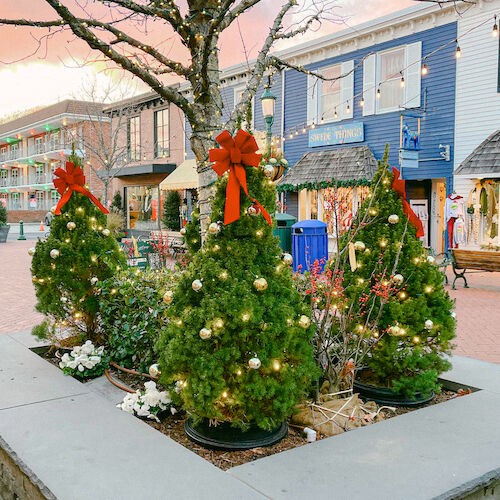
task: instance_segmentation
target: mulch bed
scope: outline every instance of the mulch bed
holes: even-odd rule
[[[302,430],[294,426],[290,426],[287,436],[277,444],[267,447],[263,447],[240,451],[219,451],[206,449],[198,445],[189,439],[184,430],[186,415],[181,411],[172,416],[169,416],[159,423],[148,420],[143,420],[149,425],[221,469],[225,470],[268,456],[301,446],[308,443]],[[395,411],[383,410],[384,420],[400,415],[425,407],[437,404],[468,394],[470,392],[461,390],[457,392],[443,389],[431,402],[418,408],[410,407],[398,407]],[[108,371],[114,379],[134,390],[141,388],[148,379],[125,373],[113,368]],[[58,367],[59,360],[55,355],[55,351],[39,352],[42,357]],[[317,441],[326,438],[317,432]]]

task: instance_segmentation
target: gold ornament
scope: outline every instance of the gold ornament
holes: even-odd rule
[[[32,247],[28,249],[28,255],[33,256],[35,253],[36,249],[33,247]]]
[[[226,280],[228,277],[228,272],[225,270],[224,270],[219,274],[219,278],[222,280]]]
[[[399,285],[403,283],[404,279],[404,277],[400,274],[396,274],[395,276],[394,274],[393,280],[395,283]]]
[[[434,324],[432,320],[429,319],[425,321],[425,328],[429,330],[433,328]]]
[[[76,223],[71,221],[66,224],[67,229],[71,231],[75,229],[76,227]]]
[[[283,254],[283,263],[289,266],[293,264],[293,258],[291,254],[287,253]]]
[[[186,228],[184,227],[180,229],[180,234],[184,236],[186,233]]]
[[[94,276],[95,277],[92,277],[90,281],[92,285],[94,285],[98,282],[98,278]]]
[[[204,340],[208,339],[211,337],[212,333],[210,329],[206,328],[202,328],[199,333],[200,338]]]
[[[406,333],[407,332],[403,329],[398,326],[400,325],[394,325],[390,327],[388,331],[391,336],[404,336]]]
[[[262,238],[264,234],[262,230],[258,229],[260,230],[255,231],[257,232],[255,233],[258,238]]]
[[[59,250],[55,249],[52,249],[50,252],[50,256],[53,260],[54,259],[58,258],[60,254]]]
[[[173,298],[173,293],[172,291],[168,291],[164,293],[163,300],[166,304],[170,304],[172,302]]]
[[[111,233],[109,229],[105,228],[102,231],[102,233],[105,237],[109,237]]]
[[[279,361],[280,360],[275,359],[272,363],[272,367],[274,371],[279,371],[281,369],[281,365]]]
[[[358,251],[362,251],[365,250],[366,246],[364,242],[360,241],[356,241],[354,244],[354,249]]]
[[[224,324],[223,320],[220,318],[216,318],[214,321],[214,327],[219,329],[222,328],[223,328]]]
[[[214,222],[210,224],[208,229],[211,234],[215,234],[220,232],[220,226],[218,223]]]
[[[261,365],[261,360],[256,357],[249,359],[249,368],[254,369],[259,369]]]
[[[393,214],[388,217],[388,222],[391,224],[397,224],[399,221],[399,216],[397,214]]]
[[[299,323],[298,321],[299,326],[305,329],[306,329],[310,326],[311,322],[310,318],[304,315],[301,315],[300,319],[299,317]]]
[[[244,312],[246,313],[243,313],[241,317],[242,321],[247,322],[248,322],[250,318],[250,314],[248,312]]]
[[[201,281],[198,279],[197,279],[192,282],[192,289],[195,291],[199,291],[202,287],[203,286]]]
[[[50,209],[51,214],[54,215],[55,215],[56,207],[57,206],[52,206]]]
[[[154,364],[150,366],[148,371],[150,376],[153,377],[157,378],[158,377],[161,375],[161,371],[158,364]]]
[[[267,280],[264,278],[258,278],[254,280],[253,284],[255,288],[259,291],[263,291],[267,289],[268,285]]]

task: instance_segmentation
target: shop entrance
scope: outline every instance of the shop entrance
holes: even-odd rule
[[[129,186],[125,187],[125,205],[127,209],[127,228],[134,229],[140,231],[148,231],[161,229],[160,224],[161,211],[160,200],[160,194],[159,185],[153,186]]]

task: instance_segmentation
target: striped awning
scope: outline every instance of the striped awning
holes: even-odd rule
[[[196,159],[189,159],[191,160],[186,160],[161,182],[159,186],[161,190],[173,190],[196,189],[199,187],[198,174],[196,168]]]

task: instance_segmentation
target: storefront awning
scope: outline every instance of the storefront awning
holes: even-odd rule
[[[486,178],[484,177],[495,178],[500,177],[500,129],[492,134],[477,147],[461,164],[455,172],[455,176],[469,178]]]
[[[120,169],[112,169],[111,174],[118,178],[137,175],[152,174],[169,174],[176,169],[176,164],[160,164],[150,163],[148,164],[144,164],[132,166],[128,166]]]
[[[198,174],[196,168],[196,160],[190,159],[191,160],[186,160],[178,167],[166,178],[160,183],[160,190],[174,190],[197,189],[199,185],[198,178]]]
[[[298,191],[304,189],[315,190],[325,188],[335,183],[339,186],[350,186],[367,184],[372,180],[377,168],[377,162],[373,154],[368,146],[357,146],[353,147],[346,147],[327,150],[308,152],[282,177],[277,186],[278,191]]]

